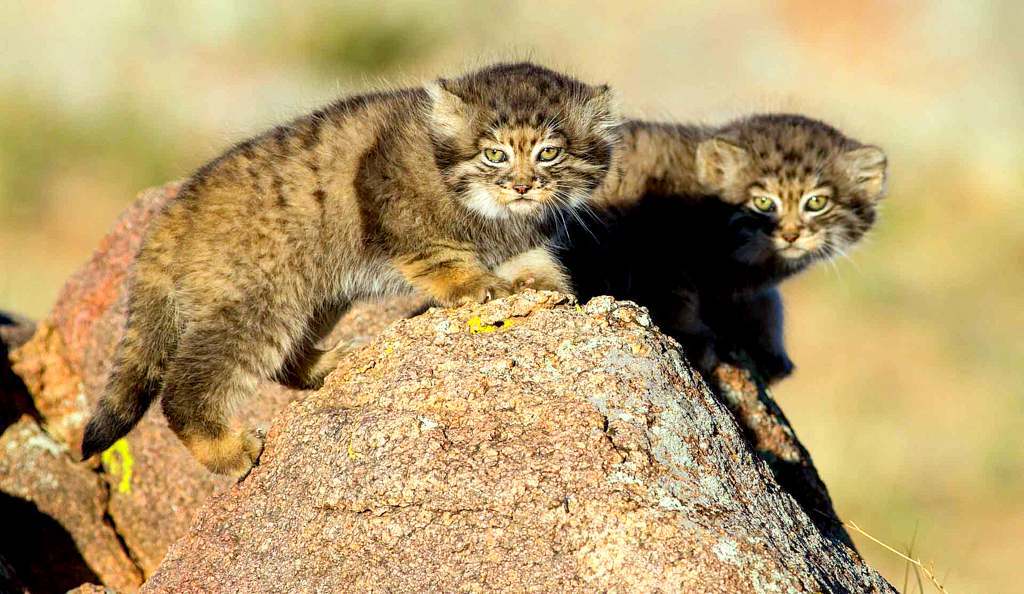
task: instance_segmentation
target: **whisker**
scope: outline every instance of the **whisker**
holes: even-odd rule
[[[554,193],[555,198],[561,203],[565,204],[569,213],[579,224],[579,226],[593,238],[595,242],[598,241],[596,234],[592,231],[577,211],[577,209],[572,207],[569,201],[569,197],[559,190]],[[579,202],[581,206],[585,204],[584,202]]]
[[[561,222],[562,235],[568,239],[570,234],[567,222],[566,221],[563,212],[565,205],[556,192],[553,196],[557,205],[550,207],[550,212],[557,216],[557,220],[553,221],[557,228],[559,222]]]

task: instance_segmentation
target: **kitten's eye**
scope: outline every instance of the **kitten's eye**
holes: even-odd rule
[[[763,195],[759,195],[752,198],[752,203],[756,210],[766,213],[774,212],[776,208],[775,202],[770,197]]]
[[[492,148],[485,148],[483,152],[486,159],[493,163],[501,163],[507,161],[508,158],[506,154],[503,150]]]
[[[548,162],[553,160],[560,154],[562,149],[558,147],[547,147],[538,152],[538,161],[544,162]]]
[[[829,201],[828,196],[820,195],[816,195],[807,199],[804,209],[810,212],[815,212],[823,210],[828,205]]]

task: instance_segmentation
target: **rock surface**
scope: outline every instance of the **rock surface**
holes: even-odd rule
[[[99,580],[97,573],[102,573],[111,585],[132,591],[142,583],[142,575],[122,547],[118,537],[106,518],[106,486],[94,472],[72,461],[64,445],[54,440],[40,425],[41,418],[21,379],[8,367],[7,351],[26,342],[35,327],[32,323],[8,314],[0,313],[0,464],[0,517],[4,520],[0,533],[0,592],[63,592],[87,580]]]
[[[435,310],[393,325],[343,362],[322,390],[290,405],[274,422],[261,463],[244,482],[218,494],[198,515],[187,536],[175,544],[143,592],[444,591],[619,591],[774,592],[895,591],[839,535],[823,530],[780,484],[730,412],[682,359],[674,342],[653,330],[644,309],[599,297],[582,308],[555,294],[531,292],[474,308]],[[784,435],[760,448],[766,451],[789,443]]]
[[[4,528],[0,533],[0,554],[13,566],[18,577],[31,592],[62,592],[87,581],[96,581],[101,574],[105,582],[117,589],[134,590],[142,583],[141,573],[123,549],[114,530],[106,520],[106,492],[101,478],[66,455],[66,448],[47,435],[32,418],[25,416],[0,435],[0,517],[4,517]]]
[[[799,441],[786,417],[770,395],[766,386],[746,370],[724,364],[715,369],[715,377],[711,379],[711,386],[723,402],[728,405],[754,450],[773,472],[776,480],[800,505],[819,529],[831,538],[841,540],[853,549],[854,544],[836,514],[826,487],[813,464],[809,453]]]
[[[87,583],[67,592],[67,594],[118,594],[115,590],[91,583]]]

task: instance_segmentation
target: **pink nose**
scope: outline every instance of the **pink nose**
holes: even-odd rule
[[[523,184],[514,184],[513,188],[518,194],[523,195],[527,193],[530,189],[530,186]]]
[[[795,242],[799,237],[799,231],[795,230],[787,230],[780,232],[783,239],[790,243]]]

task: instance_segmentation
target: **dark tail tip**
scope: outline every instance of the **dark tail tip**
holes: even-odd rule
[[[131,428],[123,429],[114,417],[101,408],[92,417],[86,427],[81,447],[82,461],[86,460],[96,454],[105,451]]]

